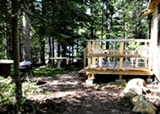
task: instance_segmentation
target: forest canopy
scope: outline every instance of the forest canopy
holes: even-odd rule
[[[86,45],[86,40],[91,39],[107,39],[111,38],[115,39],[119,37],[124,38],[147,39],[147,28],[148,26],[146,18],[139,18],[140,14],[147,4],[147,0],[98,0],[97,1],[91,0],[74,0],[70,1],[66,0],[28,0],[24,1],[22,0],[18,0],[18,11],[16,15],[18,16],[18,27],[20,43],[20,60],[28,59],[34,61],[39,61],[44,64],[45,64],[47,57],[52,56],[62,56],[73,57],[75,56],[80,57],[82,54],[82,50]],[[8,58],[12,58],[12,48],[11,41],[12,43],[11,25],[12,11],[11,3],[9,0],[5,0],[0,2],[0,30],[0,36],[2,40],[0,42],[1,46],[0,59]],[[24,50],[27,48],[29,50]],[[26,54],[22,53],[25,52]]]

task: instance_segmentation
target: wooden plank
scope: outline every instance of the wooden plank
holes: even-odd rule
[[[83,67],[86,67],[87,63],[86,61],[87,57],[87,48],[84,48],[83,51]]]
[[[96,69],[86,69],[84,70],[88,73],[101,74],[109,74],[124,75],[142,75],[143,76],[148,75],[152,75],[154,74],[150,71],[144,70],[128,70],[130,69],[126,70],[113,70],[109,69],[105,70],[99,69],[100,70]]]
[[[122,80],[122,74],[119,75],[119,80]]]
[[[93,68],[85,67],[85,70],[92,70],[99,71],[97,70],[106,71],[119,71],[117,70],[124,71],[143,71],[147,72],[145,71],[150,72],[150,70],[146,69],[148,68],[142,67],[130,68],[116,69],[112,69],[103,67],[99,67]]]
[[[88,42],[87,48],[87,52],[90,53],[91,53],[91,42]],[[88,66],[91,67],[91,57],[88,57]]]
[[[103,49],[104,54],[106,52],[108,52],[110,54],[116,54],[120,53],[119,50],[120,49],[111,49],[107,50]],[[123,53],[132,53],[136,50],[123,50]],[[100,53],[100,52],[99,51],[99,53]]]
[[[96,40],[87,40],[90,41],[103,42],[151,42],[151,40],[149,39],[130,39],[121,38],[117,39],[110,39]]]
[[[120,60],[119,69],[123,69],[123,58],[125,57],[120,56]],[[120,54],[123,54],[124,44],[124,42],[120,42]]]
[[[92,46],[96,46],[97,44],[97,42],[93,41],[91,47],[92,54],[93,53],[95,53],[93,49],[92,50]],[[96,58],[98,57],[92,57],[91,62],[91,64],[95,64],[96,62]]]
[[[88,57],[119,57],[132,58],[149,58],[151,57],[143,56],[142,56],[138,54],[108,54],[100,53],[94,54],[90,53],[89,52]]]

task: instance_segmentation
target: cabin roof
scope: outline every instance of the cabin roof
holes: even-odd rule
[[[143,10],[140,16],[140,17],[144,17],[149,15],[154,12],[156,8],[160,2],[160,0],[149,0],[147,7],[145,10]]]

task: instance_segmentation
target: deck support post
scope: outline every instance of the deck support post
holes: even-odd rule
[[[88,74],[88,79],[86,80],[86,84],[89,85],[93,85],[93,81],[95,78],[93,72],[92,74]]]
[[[148,75],[147,83],[149,83],[149,84],[153,82],[152,77],[151,79],[151,75]]]
[[[122,74],[119,75],[119,80],[122,80]]]
[[[88,80],[92,80],[95,79],[93,72],[92,74],[88,74]]]
[[[124,47],[124,42],[120,42],[120,51],[119,49],[121,55],[122,53],[123,55]],[[121,57],[120,56],[120,60],[119,69],[123,69],[123,59],[125,58]],[[119,80],[122,80],[122,74],[119,75]]]
[[[151,79],[151,75],[148,75],[148,79]]]
[[[91,53],[91,41],[88,41],[87,53]],[[88,67],[91,68],[92,60],[92,58],[90,57],[88,57]]]
[[[87,65],[86,58],[87,60],[87,51],[86,47],[83,51],[83,67],[86,67]]]
[[[124,42],[120,42],[120,49],[119,50],[120,54],[123,54],[124,48]],[[125,58],[121,57],[120,56],[120,60],[119,69],[123,69],[123,59]]]

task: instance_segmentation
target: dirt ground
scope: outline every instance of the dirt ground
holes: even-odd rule
[[[45,77],[37,78],[33,79],[36,80],[40,82],[46,82],[45,84],[39,85],[38,84],[37,88],[41,88],[49,93],[45,94],[31,95],[27,98],[33,101],[37,101],[40,102],[39,107],[39,108],[36,113],[39,114],[135,114],[131,111],[133,107],[129,104],[122,99],[123,94],[122,93],[123,88],[120,88],[120,84],[114,82],[99,84],[94,83],[94,85],[92,86],[88,86],[85,84],[85,80],[83,77],[79,77],[77,73],[74,72],[72,73],[58,76],[53,78],[54,77]]]
[[[95,82],[93,86],[89,86],[85,84],[85,80],[84,77],[79,77],[77,73],[76,72],[72,72],[72,73],[56,76],[50,77],[39,77],[32,79],[37,82],[37,85],[33,87],[35,90],[42,89],[44,93],[35,93],[31,95],[29,95],[25,103],[24,104],[24,109],[23,114],[136,114],[138,113],[133,113],[132,110],[133,106],[127,100],[123,98],[123,88],[120,87],[121,84],[116,82],[98,83]],[[14,107],[10,107],[5,111],[0,111],[4,114],[14,114]]]

